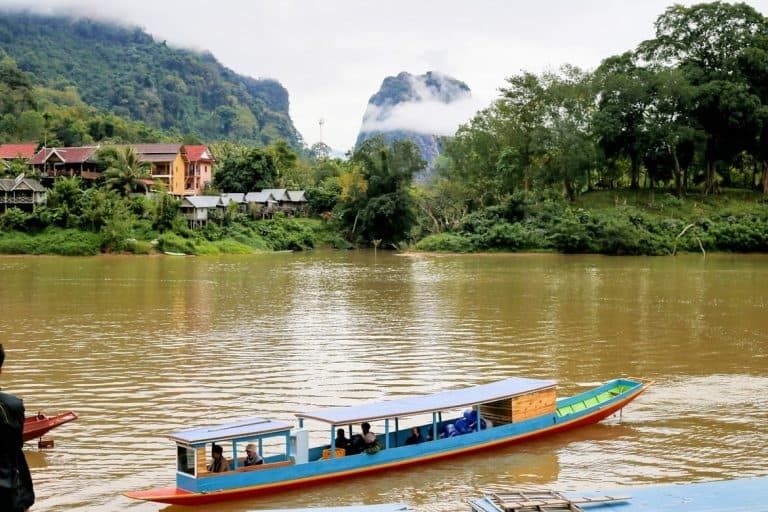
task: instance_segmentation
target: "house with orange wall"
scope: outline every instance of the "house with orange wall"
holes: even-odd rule
[[[208,147],[203,145],[161,144],[133,144],[132,147],[141,162],[149,162],[151,179],[162,183],[169,194],[178,196],[199,195],[212,180],[212,166],[215,161]],[[85,179],[96,179],[102,174],[97,171],[97,152],[100,146],[43,148],[29,160],[29,164],[38,169],[45,178],[54,178],[64,176],[79,176]],[[126,146],[118,144],[118,149]]]
[[[184,173],[185,165],[181,150],[182,144],[135,144],[130,146],[132,146],[140,161],[150,163],[150,169],[151,179],[161,182],[165,187],[168,193],[175,195],[184,195]]]

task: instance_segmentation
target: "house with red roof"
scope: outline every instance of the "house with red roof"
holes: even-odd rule
[[[22,143],[20,144],[0,144],[0,171],[10,167],[10,161],[17,159],[22,159],[26,162],[35,155],[37,148],[37,143]]]
[[[50,183],[54,178],[63,177],[79,176],[85,179],[94,179],[100,176],[97,170],[97,164],[96,153],[99,146],[84,146],[80,147],[43,148],[27,162],[39,172],[44,182]]]
[[[208,147],[204,145],[185,145],[182,149],[182,154],[185,163],[184,184],[184,195],[201,195],[206,187],[212,182],[212,166],[215,160]]]

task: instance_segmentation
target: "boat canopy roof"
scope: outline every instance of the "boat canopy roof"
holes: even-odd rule
[[[293,426],[291,423],[255,417],[251,417],[222,424],[197,428],[189,430],[177,432],[170,435],[169,438],[178,442],[188,444],[192,444],[205,443],[211,441],[224,441],[257,436],[282,431],[290,430]]]
[[[557,386],[557,381],[522,378],[511,378],[504,380],[472,387],[392,400],[346,407],[331,407],[295,414],[300,418],[313,419],[337,425],[382,419],[409,416],[417,414],[458,408],[491,402]]]

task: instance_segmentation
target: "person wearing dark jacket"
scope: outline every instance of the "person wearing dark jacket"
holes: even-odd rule
[[[0,511],[15,512],[23,512],[33,505],[35,498],[31,476],[23,451],[23,431],[25,414],[22,400],[11,394],[0,392]],[[5,354],[2,344],[0,344],[0,374],[5,358]]]

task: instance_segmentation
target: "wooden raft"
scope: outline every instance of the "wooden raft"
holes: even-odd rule
[[[505,494],[493,493],[486,493],[485,496],[495,507],[504,512],[561,511],[581,512],[585,510],[579,505],[585,504],[604,503],[626,501],[631,497],[623,496],[612,496],[568,498],[558,492],[550,491],[529,492],[525,491],[513,491]]]
[[[533,392],[518,396],[481,405],[480,410],[481,417],[491,420],[494,425],[500,425],[517,422],[555,412],[556,394],[556,387]]]

